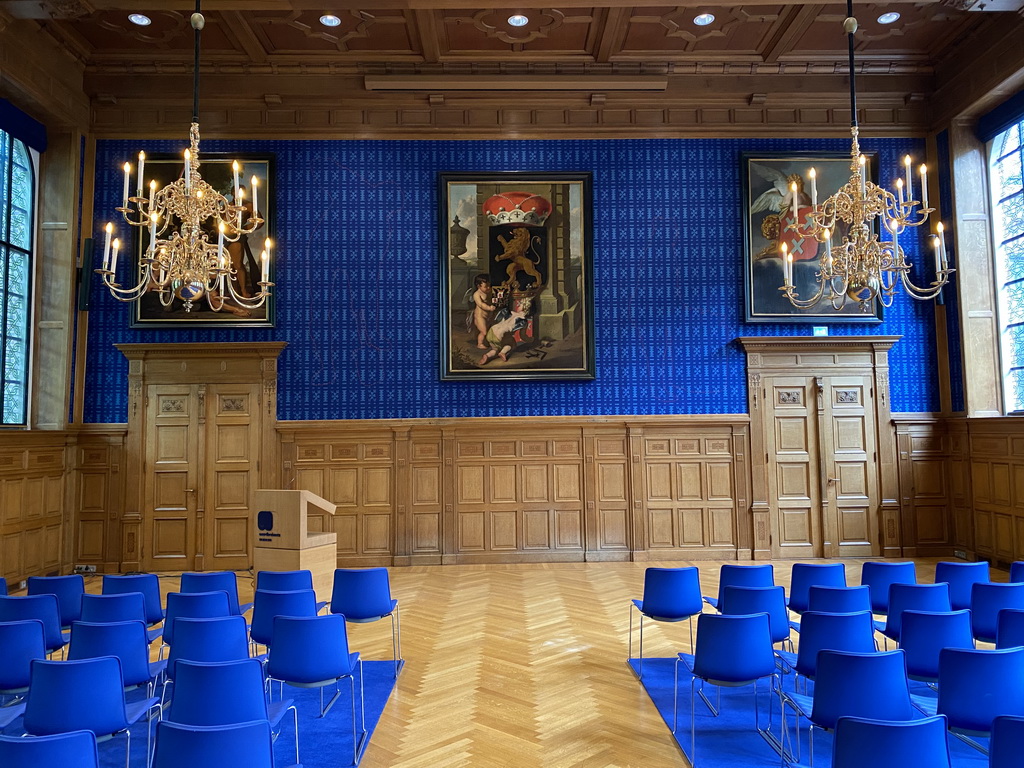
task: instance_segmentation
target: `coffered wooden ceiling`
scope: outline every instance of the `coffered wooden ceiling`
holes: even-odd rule
[[[327,134],[337,130],[359,134],[411,131],[439,134],[488,132],[535,134],[552,130],[611,134],[648,129],[653,135],[720,130],[741,134],[765,126],[784,134],[788,126],[832,133],[848,126],[847,43],[842,27],[846,3],[804,4],[758,0],[734,6],[700,4],[644,5],[568,0],[554,7],[460,0],[378,0],[364,4],[326,0],[205,0],[202,9],[207,21],[202,37],[202,117],[229,132]],[[93,126],[99,135],[173,126],[177,134],[190,109],[193,34],[188,22],[195,2],[174,0],[20,0],[0,4],[12,17],[37,23],[84,67],[84,87],[93,104]],[[941,114],[932,95],[969,86],[953,63],[992,49],[1014,28],[1024,33],[1019,0],[931,2],[899,2],[857,4],[856,56],[862,117],[894,127],[891,132],[927,130]],[[130,12],[146,13],[153,24],[138,28],[127,19]],[[336,13],[342,25],[329,29],[318,21],[324,12]],[[716,17],[711,26],[697,27],[694,16],[710,12]],[[877,17],[891,10],[901,14],[895,24],[880,24]],[[529,17],[520,29],[507,22],[513,11]]]

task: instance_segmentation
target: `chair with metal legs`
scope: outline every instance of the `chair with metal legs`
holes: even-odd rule
[[[336,569],[334,575],[330,613],[343,615],[348,623],[371,623],[387,617],[391,620],[393,655],[396,678],[404,663],[401,654],[401,632],[398,600],[391,597],[388,571],[385,567],[361,569]]]
[[[690,637],[690,648],[693,649],[693,628],[692,617],[701,614],[703,606],[699,580],[699,572],[696,567],[662,568],[651,567],[645,570],[643,598],[631,600],[629,626],[629,658],[632,658],[633,620],[634,608],[639,614],[639,643],[638,676],[643,676],[643,631],[645,617],[654,621],[674,623],[689,619]]]

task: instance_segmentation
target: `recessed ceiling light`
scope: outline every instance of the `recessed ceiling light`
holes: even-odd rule
[[[341,25],[341,19],[333,14],[324,14],[319,19],[321,24],[327,27],[337,27]]]
[[[507,21],[512,26],[516,27],[520,27],[524,26],[528,23],[529,19],[524,15],[516,14],[509,17]]]
[[[702,26],[707,26],[711,24],[715,21],[715,16],[710,13],[703,13],[695,17],[693,21],[695,25]]]
[[[134,24],[140,26],[149,26],[152,22],[149,16],[139,13],[133,13],[128,16],[129,21]]]
[[[895,23],[900,17],[900,13],[896,12],[888,12],[881,15],[877,18],[878,23],[885,25]]]

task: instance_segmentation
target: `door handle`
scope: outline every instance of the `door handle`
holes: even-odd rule
[[[826,480],[829,486],[838,484],[839,480],[838,478],[831,478],[831,477]]]
[[[195,493],[195,489],[184,489],[184,492],[187,493]]]

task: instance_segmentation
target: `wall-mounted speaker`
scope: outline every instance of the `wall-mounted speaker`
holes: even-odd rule
[[[93,238],[85,238],[83,245],[83,266],[78,268],[77,302],[79,311],[88,311],[89,307],[89,300],[93,270],[89,267],[93,262],[94,252],[93,254],[94,242]]]

